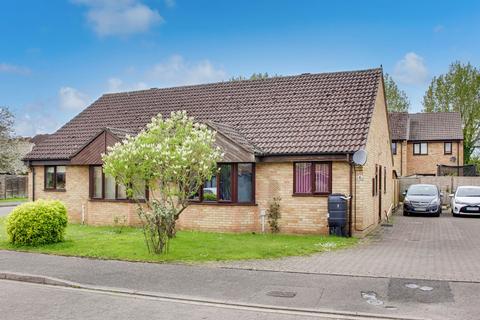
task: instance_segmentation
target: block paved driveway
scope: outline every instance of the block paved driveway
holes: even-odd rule
[[[232,268],[282,271],[360,276],[388,277],[475,282],[480,282],[480,218],[455,218],[444,212],[440,218],[430,217],[405,217],[397,214],[394,218],[393,227],[382,227],[372,235],[361,241],[359,245],[349,249],[317,254],[305,257],[292,257],[275,260],[260,260],[217,263],[216,266]]]

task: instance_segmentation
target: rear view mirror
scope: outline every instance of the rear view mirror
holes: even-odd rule
[[[453,192],[452,194],[449,194],[449,197],[454,197],[454,196]]]
[[[408,191],[404,191],[402,194],[404,195],[402,196],[406,196],[407,192]]]

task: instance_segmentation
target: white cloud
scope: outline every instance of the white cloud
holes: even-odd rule
[[[89,22],[94,30],[99,36],[122,35],[124,36],[132,34],[146,32],[154,25],[163,22],[163,20],[158,11],[151,8],[142,3],[138,0],[71,0],[75,3],[87,6],[88,10],[86,15]]]
[[[86,107],[89,102],[88,96],[74,88],[66,86],[67,87],[61,87],[58,94],[59,98],[59,105],[61,109],[66,110],[78,111]]]
[[[0,63],[0,73],[8,73],[22,75],[29,75],[31,72],[32,71],[28,68],[22,66],[18,66],[10,64],[4,63]]]
[[[394,79],[400,82],[407,84],[423,84],[427,79],[428,75],[428,71],[424,63],[424,59],[420,56],[413,52],[408,52],[404,57],[404,58],[397,62],[394,71],[393,75]]]
[[[15,113],[15,119],[14,130],[16,135],[21,136],[33,136],[37,134],[52,133],[58,129],[61,125],[60,120],[57,116],[52,116],[52,113],[56,115],[60,113],[52,111],[52,109],[47,107],[52,103],[40,102],[34,102],[25,105],[16,112]]]
[[[112,77],[107,80],[107,91],[111,93],[128,91],[143,90],[148,88],[147,84],[146,83],[141,81],[133,84],[134,85],[129,85],[124,83],[124,81],[118,78]]]
[[[151,70],[147,72],[147,77],[157,85],[163,87],[170,86],[187,85],[205,83],[220,81],[224,80],[227,76],[226,72],[221,68],[216,68],[209,60],[204,60],[197,63],[189,63],[184,60],[182,56],[178,55],[174,55],[164,62],[159,63],[153,66]]]

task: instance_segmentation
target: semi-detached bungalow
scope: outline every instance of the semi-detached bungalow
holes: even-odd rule
[[[29,199],[59,199],[67,204],[70,220],[95,225],[113,224],[115,217],[125,218],[128,224],[134,225],[139,223],[134,203],[126,197],[124,188],[102,172],[101,154],[110,146],[128,135],[135,135],[157,114],[168,116],[172,111],[185,110],[198,121],[205,123],[218,132],[216,141],[225,151],[219,174],[207,182],[180,219],[179,228],[213,231],[250,232],[261,230],[261,216],[274,197],[280,197],[281,212],[280,227],[282,232],[328,234],[327,197],[332,193],[351,195],[348,211],[351,233],[361,235],[371,230],[392,210],[393,166],[382,69],[371,69],[359,71],[299,75],[259,80],[237,81],[120,93],[105,94],[31,151],[25,158],[30,170]],[[352,155],[361,148],[367,152],[367,161],[363,166],[353,165]],[[138,197],[149,197],[147,191]]]

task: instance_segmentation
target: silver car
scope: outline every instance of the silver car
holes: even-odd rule
[[[480,187],[476,186],[459,186],[454,194],[450,194],[451,200],[451,204],[452,212],[453,216],[468,215],[480,215]]]
[[[403,193],[405,197],[403,203],[403,215],[417,214],[421,213],[438,217],[441,214],[442,210],[441,200],[443,195],[439,190],[437,186],[428,184],[415,184],[410,186],[406,192]]]

